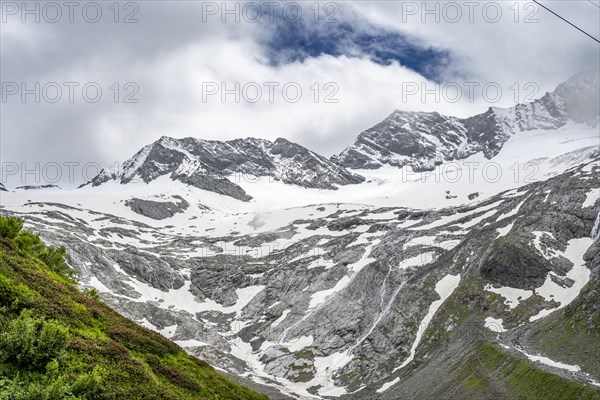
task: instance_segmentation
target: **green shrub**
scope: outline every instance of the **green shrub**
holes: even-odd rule
[[[60,356],[67,346],[69,339],[68,329],[55,321],[37,317],[33,317],[31,311],[27,310],[23,310],[18,318],[11,321],[6,332],[0,334],[0,360],[13,363],[23,368],[36,369],[44,369],[48,363]]]
[[[101,386],[107,374],[106,368],[96,366],[92,372],[80,375],[75,379],[67,374],[60,374],[60,369],[58,361],[54,360],[47,365],[45,374],[41,374],[33,375],[29,374],[21,375],[17,374],[12,380],[4,377],[0,378],[0,399],[5,400],[85,400],[93,398],[102,388]]]
[[[48,246],[38,256],[41,261],[48,266],[52,270],[64,276],[71,278],[73,277],[74,271],[68,266],[66,262],[67,252],[65,246],[56,247],[52,246]]]
[[[146,360],[148,364],[151,368],[154,373],[163,376],[175,385],[186,389],[192,392],[197,392],[201,390],[201,386],[196,382],[187,376],[181,371],[175,369],[171,367],[164,365],[158,357],[154,355],[149,355]]]
[[[21,230],[23,226],[23,222],[21,219],[14,217],[10,216],[8,217],[0,217],[0,237],[5,238],[14,239],[18,235]]]
[[[45,264],[53,271],[61,275],[74,282],[77,281],[76,272],[68,266],[66,261],[67,253],[65,246],[56,247],[52,246],[46,246],[39,236],[27,230],[22,230],[23,222],[21,219],[14,217],[4,217],[0,216],[0,238],[8,238],[13,240],[17,248],[23,253],[32,257],[36,258]]]
[[[85,296],[91,299],[97,300],[101,300],[100,294],[96,288],[90,288],[92,289],[87,288],[84,288],[83,291],[82,291]]]
[[[27,390],[23,387],[13,380],[4,377],[0,377],[0,399],[5,400],[21,400],[27,398]]]
[[[113,339],[122,345],[131,350],[163,356],[169,354],[176,354],[182,350],[174,343],[165,339],[155,332],[150,331],[142,332],[134,328],[122,326],[113,328],[108,331],[108,335]]]
[[[103,381],[108,374],[108,372],[104,367],[96,366],[91,373],[87,373],[79,376],[72,386],[72,393],[80,397],[85,398],[91,397],[100,387]]]
[[[0,306],[8,307],[8,309],[17,311],[21,309],[32,305],[37,294],[36,292],[30,289],[27,285],[17,282],[1,273],[0,274]]]
[[[38,255],[44,251],[45,247],[44,243],[39,237],[39,236],[29,231],[25,230],[19,233],[14,239],[18,249],[28,254],[34,255]]]

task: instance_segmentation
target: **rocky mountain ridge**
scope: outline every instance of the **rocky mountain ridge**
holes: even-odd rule
[[[323,157],[299,145],[280,138],[273,142],[262,139],[237,139],[225,142],[204,140],[192,138],[176,139],[164,137],[145,147],[123,164],[122,171],[110,171],[104,170],[89,183],[95,187],[111,180],[126,184],[137,179],[147,183],[161,176],[169,174],[171,179],[202,189],[229,196],[246,202],[252,198],[234,181],[241,179],[250,179],[264,177],[301,187],[334,190],[340,185],[356,184],[362,182],[364,178],[348,171]]]
[[[395,111],[387,118],[373,127],[361,133],[353,143],[332,160],[347,168],[360,169],[376,169],[384,165],[400,167],[407,165],[416,171],[430,171],[444,162],[463,159],[480,152],[484,154],[486,158],[491,159],[498,153],[508,138],[517,133],[536,129],[554,130],[570,122],[592,126],[598,126],[600,114],[599,70],[591,70],[576,75],[558,86],[555,90],[532,102],[505,109],[491,107],[484,113],[467,118],[459,118],[442,115],[436,112],[419,112]]]

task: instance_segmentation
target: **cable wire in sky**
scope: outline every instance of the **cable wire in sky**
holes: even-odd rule
[[[550,9],[543,5],[538,1],[537,0],[533,0],[533,2],[537,4],[543,8],[556,16],[562,20],[567,23],[594,40],[595,41],[600,44],[600,40],[599,40],[593,36],[583,30],[574,24],[569,21]]]
[[[599,5],[595,3],[591,0],[587,0],[588,2],[598,8],[600,8],[600,5]]]

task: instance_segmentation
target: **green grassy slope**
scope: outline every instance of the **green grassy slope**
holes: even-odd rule
[[[599,399],[600,395],[597,390],[574,381],[570,381],[548,372],[538,369],[531,363],[523,359],[515,357],[493,344],[483,342],[476,346],[474,353],[462,367],[456,371],[457,388],[456,392],[460,394],[458,398],[484,398],[492,392],[504,399],[537,399],[541,400],[590,399]]]
[[[541,321],[529,334],[529,341],[533,347],[542,351],[550,357],[559,358],[567,363],[580,366],[582,370],[600,377],[600,278],[594,277],[574,302],[565,308]]]
[[[481,290],[485,281],[478,277],[466,277],[436,314],[425,334],[412,366],[407,367],[407,377],[412,374],[415,382],[421,382],[422,386],[412,385],[412,398],[463,399],[512,399],[569,400],[573,399],[600,400],[600,389],[586,385],[574,380],[569,380],[541,369],[534,363],[509,351],[492,342],[495,334],[483,327],[483,316],[490,310],[496,309],[502,301],[495,295]],[[577,331],[578,327],[574,326],[579,336],[569,336],[569,330],[554,330],[555,338],[563,338],[560,345],[579,346],[579,362],[587,352],[598,354],[597,341],[579,341],[586,331]],[[558,352],[557,356],[561,361],[565,358],[563,353]],[[452,330],[448,329],[449,324],[453,326]]]
[[[116,313],[97,298],[94,292],[83,293],[78,290],[63,260],[64,250],[45,246],[35,235],[21,230],[18,222],[0,216],[0,400],[105,399],[268,399],[231,381],[204,362],[188,355],[177,345],[158,334],[142,327]]]

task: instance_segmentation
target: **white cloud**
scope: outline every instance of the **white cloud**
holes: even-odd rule
[[[382,66],[363,58],[322,56],[279,66],[268,65],[259,43],[265,34],[264,26],[253,24],[224,24],[214,20],[208,24],[201,24],[197,5],[182,6],[152,5],[134,26],[100,27],[51,25],[13,28],[3,43],[2,60],[10,58],[8,70],[10,80],[29,79],[44,81],[101,81],[105,88],[113,82],[134,82],[139,85],[138,104],[115,104],[109,101],[95,104],[3,104],[2,143],[3,160],[90,161],[109,164],[128,158],[142,146],[164,135],[177,137],[192,136],[210,139],[229,139],[252,136],[274,139],[281,136],[328,155],[343,149],[363,130],[377,123],[396,109],[431,111],[466,117],[492,106],[509,106],[515,102],[509,87],[515,82],[536,81],[542,94],[584,67],[597,63],[599,49],[592,40],[540,9],[537,24],[516,24],[508,17],[497,23],[424,24],[414,19],[404,24],[398,16],[398,4],[393,2],[352,2],[351,6],[371,22],[411,34],[424,44],[450,50],[456,62],[447,72],[447,80],[498,82],[505,92],[498,103],[487,103],[477,89],[475,102],[469,102],[465,91],[460,102],[432,101],[432,95],[424,103],[419,95],[403,99],[403,83],[412,82],[434,87],[417,73],[397,64]],[[231,95],[224,104],[215,96],[203,103],[202,89],[205,82],[257,83],[264,88],[263,82],[296,83],[304,90],[301,100],[294,104],[284,100],[277,88],[274,102],[270,104],[266,91],[256,104],[245,101],[234,102]],[[594,34],[593,22],[597,22],[598,14],[578,2],[567,11],[564,4],[552,1],[552,7],[569,13]],[[339,88],[337,104],[315,103],[310,87],[316,82],[325,96],[324,84],[332,81]],[[26,50],[4,45],[7,40],[24,41],[29,44]],[[45,64],[35,52],[49,53]],[[58,44],[45,38],[63,39]],[[29,64],[22,74],[18,67]]]
[[[455,73],[486,82],[495,81],[505,86],[515,82],[525,82],[532,81],[538,83],[542,92],[551,90],[558,84],[585,67],[598,66],[599,51],[597,43],[529,0],[513,1],[439,2],[391,2],[385,1],[351,2],[357,13],[377,24],[412,34],[426,43],[449,49],[456,55]],[[540,2],[570,20],[594,36],[600,39],[600,13],[593,5],[583,1],[578,2],[554,0]],[[434,3],[439,5],[440,23],[435,23],[435,14],[426,14],[426,7],[433,7]],[[451,7],[444,12],[445,3],[460,4],[461,17],[456,19]],[[501,9],[501,17],[495,22],[494,10]],[[470,23],[469,9],[474,17]],[[409,8],[416,5],[416,10]]]

